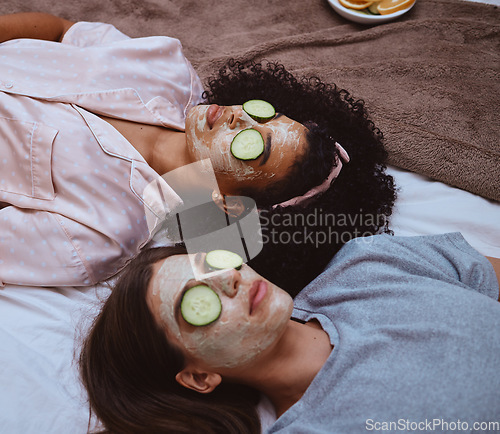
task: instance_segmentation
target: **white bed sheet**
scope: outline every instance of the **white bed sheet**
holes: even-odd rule
[[[75,343],[85,323],[85,318],[92,318],[97,311],[98,291],[104,296],[109,290],[105,288],[42,288],[14,286],[8,285],[0,293],[0,432],[4,434],[87,433],[88,413],[85,395],[80,386],[74,357]]]
[[[391,220],[391,227],[395,235],[405,236],[424,235],[457,231],[461,232],[466,240],[477,250],[485,256],[500,257],[500,202],[488,200],[465,191],[411,172],[396,168],[390,167],[388,172],[395,177],[399,192],[398,197]]]
[[[98,310],[99,303],[110,291],[105,285],[81,289],[71,288],[60,289],[11,286],[7,285],[0,293],[0,434],[58,434],[65,433],[78,434],[87,432],[88,411],[84,393],[79,383],[76,366],[75,349],[82,332]],[[487,200],[472,194],[406,171],[390,167],[389,171],[395,178],[400,191],[391,227],[397,235],[407,236],[455,231],[461,231],[470,244],[485,255],[500,257],[500,234],[498,230],[500,219],[500,203]]]

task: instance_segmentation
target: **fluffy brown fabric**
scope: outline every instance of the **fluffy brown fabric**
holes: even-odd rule
[[[491,199],[500,200],[500,184],[499,59],[499,10],[495,6],[451,0],[418,0],[413,9],[399,20],[373,27],[351,23],[338,16],[325,0],[227,0],[223,1],[203,0],[67,0],[63,2],[40,0],[29,2],[22,0],[0,0],[2,13],[36,10],[51,13],[75,21],[102,21],[111,23],[130,36],[166,35],[176,37],[182,41],[186,54],[202,78],[208,77],[229,57],[245,60],[264,58],[281,62],[292,72],[302,75],[317,75],[348,90],[354,95],[365,100],[373,119],[384,133],[391,164],[420,173]]]

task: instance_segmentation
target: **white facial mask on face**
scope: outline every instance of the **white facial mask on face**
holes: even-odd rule
[[[192,149],[196,158],[200,160],[210,158],[214,169],[218,173],[230,173],[238,179],[250,177],[256,177],[260,175],[259,171],[254,170],[251,166],[245,164],[234,157],[230,151],[230,143],[239,130],[239,125],[233,131],[227,127],[227,122],[221,125],[216,133],[210,137],[211,145],[207,146],[207,136],[200,134],[206,126],[206,116],[209,106],[204,107],[200,107],[196,117],[195,122],[191,122],[188,130],[186,131],[189,135],[192,142]],[[247,127],[248,128],[257,123],[248,116],[248,121],[252,124]]]
[[[263,123],[257,122],[239,107],[233,108],[237,113],[239,120],[234,128],[229,128],[227,120],[216,127],[218,128],[206,133],[206,117],[209,106],[198,106],[191,115],[186,132],[189,137],[192,152],[196,159],[211,159],[215,171],[219,174],[228,174],[236,180],[250,180],[258,178],[271,179],[286,168],[281,167],[285,153],[295,155],[299,153],[304,132],[303,126],[286,118],[273,120]],[[272,153],[281,156],[274,160],[274,166],[268,161],[265,170],[237,159],[230,153],[230,144],[238,132],[248,128],[253,128],[261,132],[266,140],[269,134],[272,138]]]
[[[159,315],[169,335],[175,338],[190,356],[214,368],[233,368],[246,365],[279,339],[289,320],[293,305],[291,297],[285,292],[266,281],[248,267],[244,266],[240,271],[223,272],[209,278],[197,280],[210,286],[220,297],[222,304],[222,313],[216,321],[208,326],[198,327],[188,326],[186,322],[179,327],[176,315],[176,303],[183,287],[193,276],[192,266],[185,255],[167,258],[154,278],[153,294],[159,294],[161,300]],[[267,293],[265,298],[259,305],[256,311],[250,315],[250,306],[249,293],[254,281],[263,281],[267,287]],[[234,287],[234,278],[239,279],[236,291]],[[179,322],[183,320],[179,315]]]

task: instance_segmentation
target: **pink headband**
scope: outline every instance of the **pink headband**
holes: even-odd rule
[[[323,183],[318,186],[314,187],[304,194],[274,205],[271,207],[274,209],[278,206],[284,207],[291,206],[304,205],[312,198],[313,198],[319,194],[325,192],[329,188],[331,183],[339,174],[343,166],[342,160],[346,163],[350,162],[350,157],[344,148],[340,144],[336,142],[335,144],[338,150],[340,155],[340,159],[336,158],[337,162],[337,165],[333,167],[327,179]]]

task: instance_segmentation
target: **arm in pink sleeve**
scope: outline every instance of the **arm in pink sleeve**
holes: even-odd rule
[[[78,286],[95,284],[98,279],[94,275],[94,271],[84,262],[86,253],[77,248],[61,223],[61,216],[56,216],[49,212],[28,210],[10,206],[0,209],[0,284],[11,284],[41,286]]]

